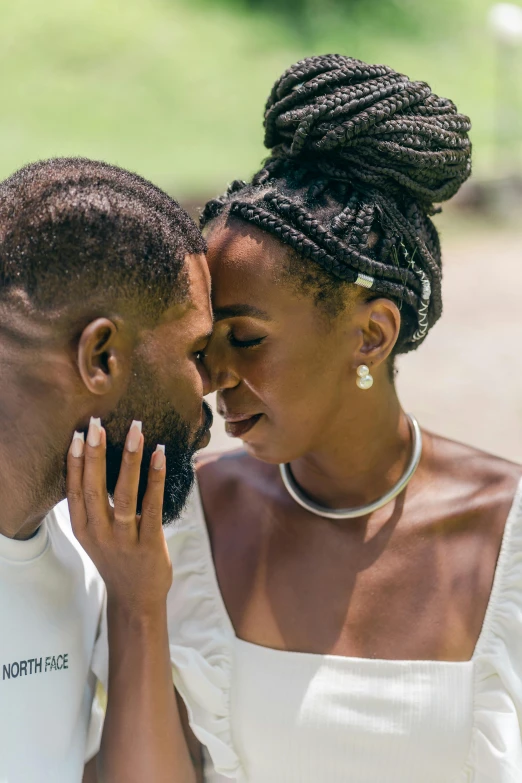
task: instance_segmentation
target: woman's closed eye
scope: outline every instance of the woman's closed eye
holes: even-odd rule
[[[266,338],[266,336],[261,337],[247,340],[241,340],[234,336],[234,335],[231,331],[228,336],[229,343],[236,348],[253,348],[260,345]]]

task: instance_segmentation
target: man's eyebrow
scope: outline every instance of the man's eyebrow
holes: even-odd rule
[[[267,321],[272,320],[267,312],[252,305],[244,304],[236,304],[228,306],[214,309],[214,321],[219,321],[224,319],[244,316],[248,316]]]

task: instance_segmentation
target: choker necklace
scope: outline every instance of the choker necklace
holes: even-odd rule
[[[413,415],[407,415],[412,437],[412,454],[407,467],[403,475],[395,485],[383,496],[370,504],[346,509],[331,509],[320,505],[308,498],[298,486],[291,472],[290,464],[279,464],[281,476],[286,489],[295,502],[311,513],[325,518],[341,520],[355,518],[370,514],[384,506],[399,495],[405,488],[413,476],[419,464],[422,452],[422,435],[417,421]]]

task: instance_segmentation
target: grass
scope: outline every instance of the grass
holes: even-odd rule
[[[312,53],[338,51],[376,62],[386,62],[416,78],[429,81],[437,92],[449,95],[474,121],[475,165],[481,175],[495,174],[495,50],[485,25],[489,0],[439,0],[431,5],[421,0],[389,0],[378,15],[373,0],[351,0],[354,9],[340,17],[321,2],[322,13],[312,13],[299,24],[281,14],[254,13],[238,0],[232,5],[214,0],[47,0],[17,0],[16,4],[2,0],[0,36],[0,106],[0,176],[4,176],[24,163],[41,157],[76,154],[109,160],[142,173],[180,197],[190,198],[221,190],[230,179],[250,175],[265,154],[262,144],[262,107],[274,78],[294,60]],[[522,60],[515,53],[504,89],[512,105],[502,144],[511,145],[520,108]]]

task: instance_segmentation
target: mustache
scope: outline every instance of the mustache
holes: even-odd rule
[[[197,431],[194,438],[195,449],[201,440],[207,435],[212,426],[214,418],[213,413],[210,407],[206,401],[203,401],[202,406],[204,418],[205,419],[203,424]]]
[[[203,401],[203,409],[205,417],[205,423],[204,425],[207,431],[211,428],[214,419],[213,412],[209,405],[206,401]]]

